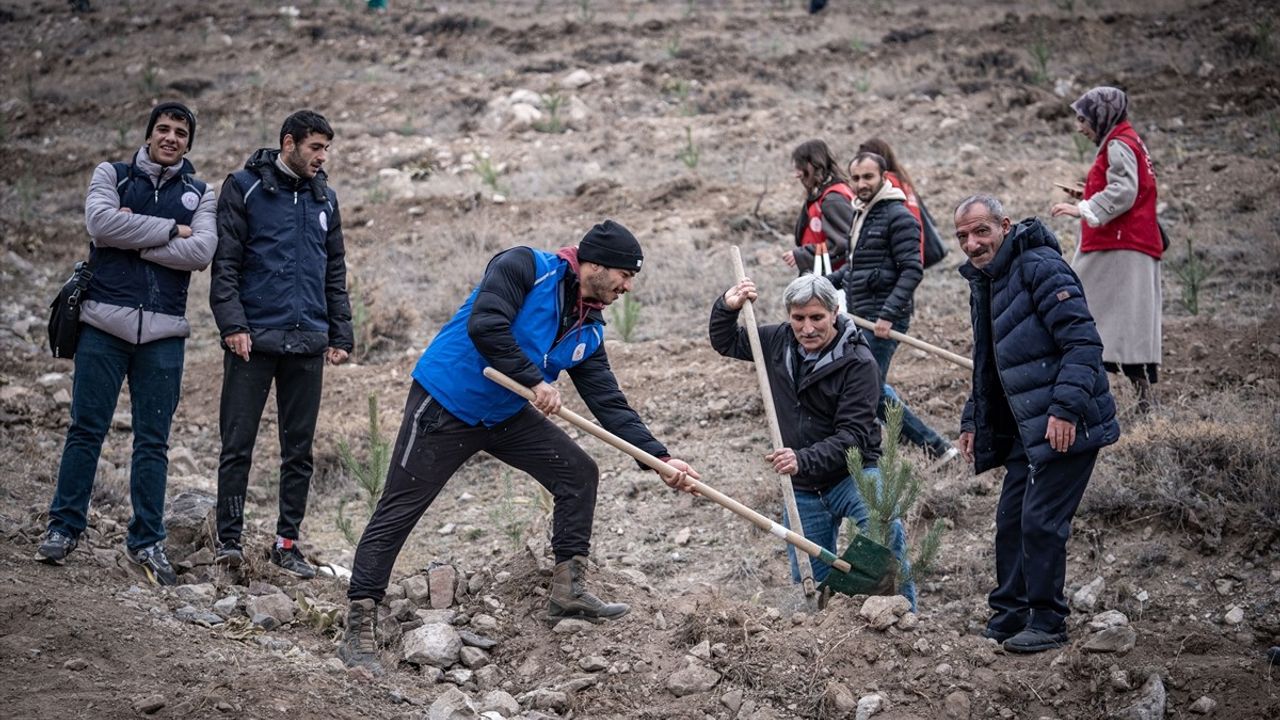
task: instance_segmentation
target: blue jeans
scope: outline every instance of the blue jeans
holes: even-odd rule
[[[167,474],[167,454],[171,421],[179,400],[184,358],[184,338],[165,338],[137,346],[87,325],[82,325],[75,356],[70,426],[67,433],[54,495],[49,510],[49,529],[76,538],[84,531],[101,449],[112,420],[124,379],[128,377],[132,407],[133,441],[130,486],[133,515],[128,526],[126,544],[132,551],[162,541],[166,535],[163,520]]]
[[[863,531],[868,526],[869,512],[853,478],[847,477],[826,491],[818,492],[795,489],[794,493],[805,537],[811,541],[839,555],[840,551],[836,546],[842,519],[852,518]],[[889,548],[899,560],[902,578],[909,578],[911,568],[908,556],[905,526],[900,520],[894,520],[889,527]],[[899,592],[910,601],[912,610],[916,611],[916,587],[914,581],[907,580],[900,585]],[[811,560],[814,580],[821,583],[830,572],[830,567],[821,561]],[[801,582],[795,546],[788,545],[793,582]],[[866,468],[863,474],[873,474],[879,486],[880,475],[877,468]],[[784,512],[784,525],[790,525]]]
[[[877,418],[883,423],[886,417],[886,402],[891,400],[902,405],[903,417],[901,435],[907,442],[926,449],[935,457],[945,452],[951,445],[915,415],[891,386],[887,382],[888,372],[893,355],[899,343],[895,340],[877,338],[872,331],[863,329],[862,332],[879,367],[882,383],[882,392],[877,408]],[[908,327],[908,321],[899,321],[892,324],[892,329],[904,334]]]

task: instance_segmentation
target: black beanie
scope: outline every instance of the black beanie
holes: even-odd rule
[[[162,114],[167,114],[184,118],[188,125],[188,152],[193,145],[196,128],[196,119],[191,110],[179,102],[170,101],[162,103],[152,109],[146,130],[145,139],[149,140],[155,125]]]
[[[584,236],[579,245],[577,257],[579,261],[591,262],[606,267],[623,269],[639,273],[643,260],[643,255],[640,245],[632,233],[623,226],[611,220],[607,220],[596,225]]]

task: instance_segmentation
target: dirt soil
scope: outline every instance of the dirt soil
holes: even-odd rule
[[[1280,149],[1280,30],[1275,5],[1241,0],[840,2],[812,17],[799,1],[391,3],[390,12],[371,15],[360,2],[94,2],[95,12],[75,15],[62,0],[0,3],[0,434],[0,717],[416,718],[452,687],[475,699],[497,687],[523,700],[526,718],[773,718],[853,716],[848,701],[878,693],[882,718],[1134,718],[1148,677],[1160,677],[1171,717],[1213,704],[1212,717],[1280,717],[1280,684],[1262,654],[1280,640],[1280,317],[1277,311]],[[1116,387],[1126,437],[1103,454],[1073,530],[1067,593],[1101,577],[1097,600],[1076,607],[1068,649],[1019,658],[978,637],[993,579],[992,520],[1000,473],[977,477],[958,464],[926,473],[916,537],[937,517],[949,527],[935,572],[922,580],[918,623],[879,632],[857,614],[863,598],[837,597],[824,612],[795,612],[783,545],[709,502],[675,494],[615,450],[583,437],[604,476],[595,521],[593,588],[633,605],[625,619],[570,636],[544,626],[547,509],[533,481],[484,456],[466,465],[423,518],[397,563],[397,580],[444,562],[461,571],[457,625],[488,617],[492,670],[440,683],[387,646],[385,677],[349,672],[334,662],[334,631],[312,614],[269,631],[236,622],[184,621],[191,594],[149,586],[122,558],[128,514],[128,392],[100,463],[89,532],[61,569],[30,561],[44,524],[67,424],[72,363],[49,359],[43,337],[47,303],[84,249],[83,194],[94,165],[132,154],[154,101],[181,97],[200,114],[191,161],[215,188],[258,147],[274,145],[281,118],[302,106],[326,113],[336,129],[328,175],[340,199],[361,342],[353,363],[328,370],[304,544],[312,559],[349,568],[354,550],[339,529],[339,510],[360,529],[367,516],[358,487],[338,457],[341,442],[366,455],[367,396],[376,394],[383,434],[395,433],[415,357],[458,305],[494,251],[520,243],[548,249],[574,243],[594,222],[613,216],[636,231],[648,258],[635,290],[640,312],[625,343],[623,317],[612,313],[609,357],[631,402],[676,455],[694,462],[710,484],[776,518],[781,504],[765,462],[768,432],[750,365],[717,357],[705,339],[708,306],[731,281],[728,246],[738,244],[763,291],[761,318],[779,321],[785,240],[801,199],[788,154],[803,139],[824,137],[842,159],[871,135],[892,143],[947,233],[953,204],[974,191],[997,193],[1015,218],[1048,214],[1057,182],[1081,179],[1093,152],[1074,141],[1069,101],[1097,83],[1123,86],[1159,174],[1161,215],[1175,241],[1164,261],[1165,353],[1156,412],[1139,419],[1128,387]],[[192,281],[184,395],[173,428],[169,498],[215,490],[222,353],[207,305],[207,272]],[[246,538],[252,561],[242,578],[214,574],[200,552],[186,557],[184,584],[211,583],[217,598],[281,590],[325,611],[345,604],[342,580],[289,581],[260,559],[275,527],[276,426],[269,410],[254,466]],[[954,438],[970,379],[961,370],[904,347],[889,378],[927,422]],[[920,285],[912,334],[963,354],[970,349],[966,294],[955,249]],[[1137,645],[1122,654],[1086,652],[1087,620],[1104,609],[1126,613]],[[676,697],[669,678],[687,665],[715,671],[713,687]],[[1211,271],[1197,294],[1189,292],[1190,255]],[[1050,220],[1070,253],[1079,232],[1073,221]]]

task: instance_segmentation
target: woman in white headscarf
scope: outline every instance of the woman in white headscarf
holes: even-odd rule
[[[1104,346],[1103,359],[1109,372],[1123,372],[1137,390],[1139,413],[1148,411],[1152,402],[1151,385],[1157,382],[1161,353],[1161,304],[1160,263],[1165,245],[1156,217],[1157,190],[1155,176],[1147,148],[1127,119],[1128,101],[1126,94],[1117,88],[1102,86],[1088,91],[1073,103],[1078,131],[1099,147],[1081,193],[1075,195],[1079,202],[1054,204],[1051,215],[1081,217],[1081,237],[1072,266],[1081,279]]]

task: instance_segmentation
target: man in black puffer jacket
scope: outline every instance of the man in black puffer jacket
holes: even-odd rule
[[[211,306],[225,349],[220,415],[221,452],[218,476],[217,527],[217,563],[235,568],[243,559],[240,543],[249,471],[261,417],[271,386],[275,383],[281,445],[278,535],[269,554],[273,563],[304,579],[316,575],[296,545],[305,512],[313,466],[312,445],[319,411],[324,363],[344,363],[353,347],[351,313],[346,287],[345,253],[336,193],[328,187],[323,169],[334,131],[322,115],[304,109],[289,116],[280,130],[280,149],[260,149],[224,182],[217,209],[219,244],[214,258],[210,292]]]
[[[854,207],[855,215],[849,261],[842,269],[827,276],[837,288],[844,288],[849,312],[875,323],[875,331],[862,331],[878,364],[883,385],[876,415],[884,422],[886,400],[898,401],[903,407],[902,437],[912,444],[922,447],[931,458],[949,460],[958,454],[949,443],[917,417],[888,383],[888,370],[898,342],[890,338],[890,330],[906,333],[913,310],[913,296],[923,274],[920,252],[920,224],[906,207],[904,193],[885,180],[886,159],[876,154],[865,152],[854,157],[850,164],[850,176],[856,196]]]
[[[974,350],[973,388],[963,414],[959,446],[978,474],[1002,464],[1006,469],[996,520],[997,587],[988,598],[993,614],[983,635],[1001,641],[1009,652],[1036,652],[1065,645],[1068,608],[1064,593],[1067,542],[1072,518],[1088,482],[1100,448],[1117,441],[1120,431],[1102,359],[1102,344],[1078,279],[1063,258],[1056,237],[1035,217],[1013,225],[996,198],[977,194],[963,201],[955,212],[956,235],[969,261],[959,269],[970,284]]]

